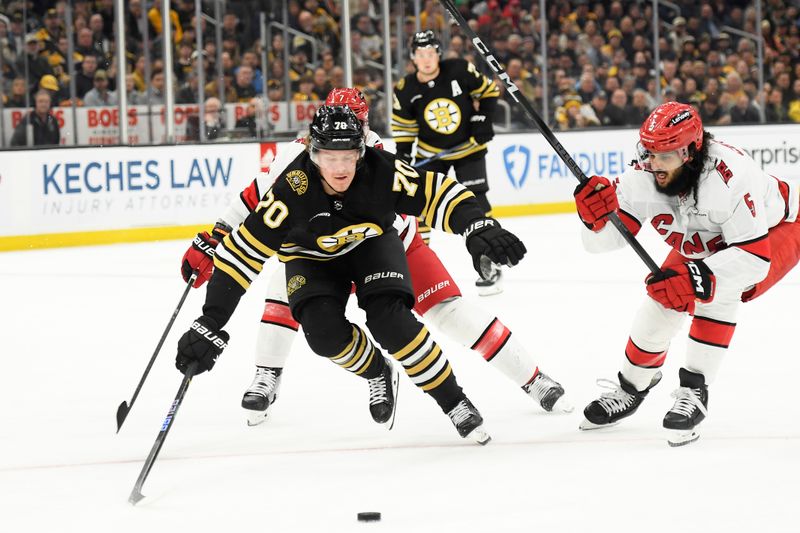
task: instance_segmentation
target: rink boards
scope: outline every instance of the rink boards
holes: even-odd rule
[[[242,143],[168,146],[63,148],[0,152],[0,250],[143,241],[188,237],[200,228],[209,228],[236,196],[260,172],[266,169],[282,143]],[[577,181],[541,134],[499,134],[491,144],[487,163],[491,189],[489,196],[499,217],[572,211],[572,193]],[[711,128],[718,139],[747,150],[768,172],[784,180],[800,180],[800,125]],[[557,137],[586,175],[619,176],[635,156],[637,129],[557,133]]]

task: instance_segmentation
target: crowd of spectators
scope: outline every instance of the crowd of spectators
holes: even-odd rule
[[[561,130],[599,126],[637,126],[660,100],[675,100],[696,105],[708,125],[759,122],[762,112],[769,123],[800,122],[800,10],[796,1],[763,0],[762,20],[757,20],[753,0],[673,0],[680,11],[662,4],[658,16],[659,80],[656,76],[652,3],[643,1],[586,1],[547,2],[546,13],[540,12],[538,0],[455,0],[470,27],[485,41],[526,98],[541,110],[546,81],[550,124]],[[133,0],[125,1],[126,37],[125,65],[116,64],[114,0],[71,0],[72,27],[67,28],[67,1],[32,1],[0,1],[0,49],[4,107],[35,107],[36,94],[47,93],[53,106],[114,106],[118,101],[117,72],[123,67],[128,104],[161,104],[165,101],[166,76],[173,76],[176,104],[197,104],[199,96],[198,61],[202,62],[206,83],[204,93],[213,108],[229,102],[248,103],[248,109],[263,109],[264,91],[270,101],[319,101],[333,88],[343,86],[340,0],[285,0],[289,27],[295,30],[287,43],[278,28],[273,31],[263,65],[257,13],[262,12],[280,23],[284,0],[246,0],[224,3],[219,54],[214,25],[201,19],[204,49],[196,50],[195,0],[174,0],[169,15],[174,47],[172,68],[164,65],[161,1]],[[383,49],[386,33],[376,0],[356,0],[351,6],[350,19],[354,85],[362,90],[374,106],[384,106]],[[402,43],[417,29],[433,29],[444,40],[444,57],[464,57],[491,75],[461,29],[435,0],[422,0],[419,22],[413,16],[413,2],[392,3],[392,21],[402,20]],[[765,66],[763,92],[759,92],[756,43],[727,28],[762,34]],[[392,60],[401,75],[414,70],[406,55]],[[520,112],[510,113],[512,126],[530,126]],[[207,134],[221,129],[207,112]],[[392,53],[398,48],[394,23],[389,37]],[[547,81],[541,54],[542,44],[547,44]],[[69,68],[69,38],[73,39],[73,74]],[[542,26],[547,23],[547,43],[542,43]],[[502,96],[515,110],[513,101],[504,91]],[[383,113],[374,111],[372,117],[380,120]]]

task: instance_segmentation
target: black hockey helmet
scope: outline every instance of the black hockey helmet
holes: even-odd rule
[[[340,105],[333,106],[323,105],[317,109],[310,127],[310,146],[312,151],[317,150],[358,150],[363,157],[365,149],[365,143],[362,123],[349,107]]]
[[[431,47],[435,48],[440,58],[442,54],[441,43],[432,30],[427,30],[414,33],[412,38],[410,50],[410,55],[413,60],[415,51],[419,48],[424,48]]]

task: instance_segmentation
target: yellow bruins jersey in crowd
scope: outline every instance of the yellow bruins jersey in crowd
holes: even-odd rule
[[[471,136],[471,118],[477,107],[490,116],[499,95],[495,82],[478,72],[474,65],[462,58],[441,60],[439,76],[425,84],[419,81],[415,73],[406,76],[398,82],[394,90],[392,122],[392,132],[399,152],[410,153],[413,142],[417,141],[417,160],[431,157],[444,150],[457,148],[452,154],[442,157],[443,160],[460,159],[486,149],[486,144],[477,144]]]

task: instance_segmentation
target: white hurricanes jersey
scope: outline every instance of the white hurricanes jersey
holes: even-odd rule
[[[240,193],[239,197],[235,200],[226,212],[219,220],[232,228],[238,227],[256,206],[263,196],[272,186],[276,179],[286,167],[291,162],[306,149],[305,138],[299,138],[280,150],[273,161],[268,172],[260,172],[250,185]],[[367,146],[384,149],[381,137],[369,129],[364,140]]]
[[[647,220],[670,246],[689,259],[703,259],[715,275],[718,283],[731,287],[746,287],[763,280],[769,269],[769,251],[768,230],[784,221],[794,222],[798,215],[798,189],[765,172],[742,150],[712,139],[708,152],[708,160],[699,180],[696,197],[691,193],[685,196],[668,196],[657,191],[652,174],[632,165],[615,183],[620,206],[619,215],[634,235]],[[587,229],[583,232],[584,245],[589,252],[601,252],[622,247],[627,243],[610,223],[600,231],[595,233]]]

